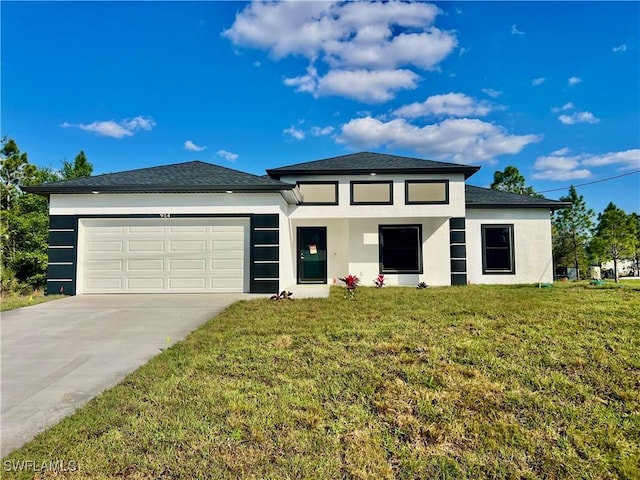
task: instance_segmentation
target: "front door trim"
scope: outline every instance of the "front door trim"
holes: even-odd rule
[[[296,246],[297,284],[327,284],[327,226],[298,226],[296,229]],[[304,265],[305,255],[318,255],[318,261],[316,266],[319,268],[319,275],[310,278],[305,275],[305,270]],[[316,250],[315,254],[310,253],[309,245],[305,245],[305,233],[310,233],[313,231],[320,235],[314,245]]]

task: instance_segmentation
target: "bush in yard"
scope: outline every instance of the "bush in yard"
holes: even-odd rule
[[[352,299],[355,297],[355,293],[358,286],[361,280],[355,275],[349,274],[348,276],[338,279],[344,282],[347,289],[347,294],[346,292],[345,298]]]

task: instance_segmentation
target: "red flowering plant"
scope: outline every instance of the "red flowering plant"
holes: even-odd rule
[[[380,273],[380,275],[379,273],[374,281],[376,288],[380,288],[384,286],[385,284],[384,274]]]
[[[347,293],[345,297],[350,299],[354,297],[356,289],[361,281],[357,276],[349,274],[348,276],[338,279],[345,283],[347,289]]]

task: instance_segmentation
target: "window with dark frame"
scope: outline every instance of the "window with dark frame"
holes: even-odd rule
[[[351,205],[389,205],[393,204],[393,181],[350,181],[351,199]]]
[[[449,180],[405,180],[405,204],[449,204]]]
[[[416,225],[379,225],[379,261],[380,273],[422,273],[422,226],[418,224]]]
[[[297,185],[303,197],[302,204],[311,205],[338,205],[338,182],[319,182],[298,182]]]
[[[513,226],[511,223],[504,225],[481,225],[482,239],[482,248],[483,270],[483,274],[515,274],[515,264]]]

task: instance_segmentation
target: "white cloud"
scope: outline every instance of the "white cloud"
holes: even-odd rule
[[[607,166],[617,164],[621,164],[620,170],[640,169],[640,149],[631,149],[626,151],[614,152],[610,152],[605,154],[588,156],[582,160],[582,164],[590,166]]]
[[[60,126],[64,128],[77,128],[100,135],[115,138],[122,138],[126,136],[133,136],[136,131],[141,130],[150,131],[156,124],[152,117],[139,116],[129,119],[125,119],[118,122],[114,120],[102,121],[97,121],[87,124],[78,123],[74,124],[67,122],[62,123]]]
[[[496,98],[500,96],[503,92],[501,91],[489,88],[484,88],[480,90],[487,95],[492,98]]]
[[[552,152],[551,155],[556,156],[563,156],[569,153],[570,149],[567,147],[565,147],[563,148]]]
[[[301,76],[289,78],[285,78],[284,81],[285,85],[298,87],[295,91],[301,92],[305,92],[314,93],[317,89],[318,79],[319,77],[317,71],[313,66],[308,66],[306,74]]]
[[[185,150],[194,151],[202,151],[206,149],[208,147],[204,146],[200,146],[196,145],[193,141],[189,140],[186,140],[184,144],[184,148]]]
[[[315,68],[309,67],[305,76],[285,79],[285,85],[296,86],[298,91],[313,93],[315,97],[324,96],[342,96],[355,99],[367,103],[381,103],[394,98],[395,92],[402,89],[415,89],[417,85],[418,75],[409,70],[377,70],[373,71],[361,70],[331,70],[324,77],[319,77]]]
[[[569,86],[574,86],[582,82],[582,79],[578,77],[573,76],[568,79],[568,82]]]
[[[329,135],[334,132],[334,127],[330,126],[324,127],[313,126],[311,129],[311,133],[313,137],[325,136]]]
[[[544,77],[537,77],[539,78],[535,78],[532,82],[532,86],[538,86],[543,84],[546,80],[546,78]]]
[[[474,116],[483,116],[488,114],[492,109],[491,105],[485,101],[480,101],[461,93],[452,93],[437,95],[429,97],[423,102],[417,102],[403,106],[393,112],[397,116],[407,118],[414,118],[427,116],[431,115],[436,116],[454,116],[461,117],[473,115]]]
[[[579,157],[567,157],[568,149],[562,149],[561,151],[557,151],[548,156],[541,156],[537,158],[534,164],[534,169],[540,170],[534,174],[532,178],[540,180],[555,180],[562,181],[587,178],[591,176],[591,172],[587,169],[579,169]]]
[[[254,2],[238,13],[232,26],[222,33],[236,45],[265,49],[276,59],[292,56],[303,56],[311,62],[306,74],[287,78],[285,84],[296,87],[297,91],[312,93],[317,96],[328,95],[341,95],[361,100],[379,102],[391,99],[398,88],[414,88],[418,75],[406,69],[413,66],[424,70],[435,70],[438,64],[456,48],[457,40],[454,33],[440,30],[433,23],[439,11],[436,6],[424,3],[389,2],[385,3],[339,2]],[[345,86],[341,81],[358,72],[358,80],[369,79],[365,86],[357,81]],[[316,63],[323,64],[327,71],[320,76],[316,70]],[[401,86],[397,86],[399,79],[389,80],[391,73],[402,77]],[[380,87],[380,81],[392,83],[388,86]],[[374,89],[370,94],[362,91],[368,88]]]
[[[257,68],[259,68],[261,66],[261,62],[256,60],[256,61],[253,62],[253,66]]]
[[[152,127],[156,125],[152,118],[150,117],[137,116],[132,119],[127,119],[123,120],[122,125],[126,128],[131,131],[139,130],[143,130],[150,131]]]
[[[555,180],[562,181],[588,178],[592,176],[592,172],[587,167],[599,167],[604,166],[621,165],[618,169],[623,171],[640,168],[640,149],[632,149],[624,151],[615,152],[611,152],[603,154],[581,154],[570,156],[568,147],[554,151],[549,156],[541,156],[536,159],[534,167],[538,171],[533,176],[534,179],[545,180]]]
[[[224,150],[219,150],[216,152],[217,156],[218,156],[230,162],[232,162],[236,160],[239,156],[238,154],[234,153]]]
[[[337,141],[355,148],[377,148],[384,145],[390,148],[408,149],[438,159],[448,159],[455,162],[466,163],[492,162],[496,156],[519,153],[527,144],[539,141],[540,137],[536,135],[509,135],[504,128],[476,119],[448,119],[438,123],[420,127],[407,122],[403,119],[396,119],[386,122],[370,117],[349,120],[343,127]]]
[[[628,49],[627,48],[626,44],[621,44],[621,45],[613,47],[612,50],[614,52],[624,52]]]
[[[584,112],[575,112],[571,115],[561,114],[558,118],[563,124],[572,125],[578,123],[587,123],[594,124],[599,123],[600,119],[594,116],[591,112],[586,111]]]
[[[525,35],[525,32],[523,31],[518,30],[516,25],[514,23],[511,28],[511,34],[514,35]]]
[[[303,140],[305,137],[305,133],[301,130],[298,129],[293,126],[292,126],[282,131],[284,132],[282,133],[289,135],[292,139],[297,140]]]
[[[575,108],[574,104],[570,102],[569,102],[560,107],[554,107],[551,109],[553,113],[558,113],[562,111],[570,110]]]

